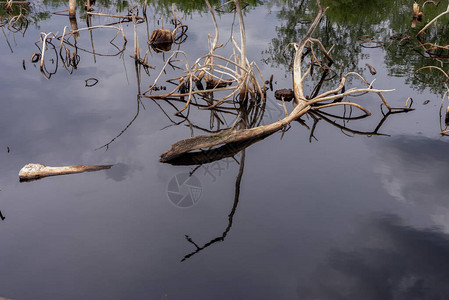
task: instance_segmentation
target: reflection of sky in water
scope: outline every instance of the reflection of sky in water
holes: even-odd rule
[[[320,123],[315,132],[319,142],[308,143],[309,131],[295,123],[281,140],[281,134],[276,134],[247,149],[239,203],[232,228],[224,242],[215,244],[184,262],[179,261],[195,248],[184,239],[186,234],[201,245],[222,234],[227,225],[239,166],[235,161],[214,163],[200,168],[195,173],[202,186],[202,198],[193,208],[179,209],[169,202],[166,191],[170,179],[177,174],[191,171],[193,167],[175,167],[158,163],[159,155],[175,141],[188,137],[191,130],[181,126],[160,130],[171,124],[154,103],[144,99],[145,107],[131,127],[110,146],[108,151],[95,150],[116,136],[133,118],[137,109],[134,67],[129,55],[133,47],[130,39],[124,58],[98,57],[95,65],[91,56],[83,56],[79,69],[69,76],[63,68],[48,81],[28,62],[40,31],[57,31],[69,22],[64,17],[53,17],[49,22],[41,22],[39,29],[30,28],[25,39],[18,38],[12,55],[0,39],[0,85],[2,108],[0,112],[0,189],[0,208],[7,220],[0,222],[0,296],[21,299],[158,299],[167,294],[169,299],[268,299],[313,299],[319,297],[327,299],[406,299],[420,298],[423,293],[430,298],[445,297],[449,293],[442,284],[446,273],[447,236],[431,226],[444,224],[434,217],[439,207],[446,209],[444,177],[447,165],[445,157],[446,142],[428,138],[414,138],[418,132],[433,138],[438,127],[434,123],[436,108],[418,103],[416,112],[395,116],[387,121],[383,133],[409,135],[400,137],[347,137],[336,128]],[[29,161],[53,165],[117,163],[112,170],[42,179],[32,183],[20,184],[16,174]],[[247,17],[250,54],[257,58],[274,34],[275,15],[259,7]],[[189,19],[189,40],[183,47],[192,57],[204,54],[207,48],[203,38],[213,29],[203,26],[210,18],[198,19]],[[376,87],[399,87],[392,99],[400,104],[412,91],[398,78],[387,78],[378,51],[373,49],[368,62],[376,65],[379,75]],[[279,70],[272,70],[260,62],[265,77],[274,72],[279,88],[289,87],[291,80]],[[357,128],[372,129],[380,117],[374,114],[372,119],[349,123]],[[84,87],[84,80],[90,77],[98,78],[100,83],[90,88]],[[273,109],[269,119],[280,118],[275,102],[269,102]],[[374,108],[379,107],[374,96],[363,100]],[[160,55],[155,55],[150,62],[160,67]],[[99,46],[105,40],[99,33],[94,33]],[[143,79],[142,87],[146,88],[154,77]],[[207,123],[210,115],[194,113]],[[230,15],[219,21],[229,25]],[[22,59],[26,60],[27,70],[22,70]],[[131,36],[132,26],[127,26],[127,35]]]
[[[449,250],[449,236],[434,228],[413,228],[404,225],[401,219],[393,215],[387,215],[382,217],[374,216],[366,221],[359,222],[354,234],[350,238],[349,246],[333,250],[329,254],[325,263],[321,263],[310,278],[309,282],[298,287],[298,294],[301,299],[424,299],[445,299],[449,293],[447,282],[449,275],[448,265],[449,261],[447,254]]]
[[[379,174],[383,185],[385,189],[392,197],[409,204],[416,206],[425,211],[433,214],[439,224],[449,229],[449,204],[447,200],[447,195],[449,188],[446,181],[449,173],[449,160],[447,156],[449,145],[445,140],[437,140],[423,137],[403,136],[399,136],[394,138],[380,141],[373,142],[376,155],[376,163],[374,167],[375,172]]]

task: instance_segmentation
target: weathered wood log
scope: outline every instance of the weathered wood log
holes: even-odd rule
[[[170,150],[167,151],[162,154],[160,160],[162,162],[168,162],[181,155],[188,152],[204,148],[205,149],[219,145],[258,139],[265,137],[279,130],[308,111],[310,107],[306,101],[295,107],[295,109],[285,118],[273,123],[266,125],[248,129],[237,130],[235,129],[227,129],[214,134],[204,135],[194,137],[179,141],[173,144]]]
[[[217,148],[206,150],[191,152],[184,153],[171,160],[167,161],[170,165],[200,165],[209,163],[217,161],[226,158],[233,157],[237,154],[253,144],[259,142],[267,136],[263,136],[259,138],[254,138],[240,142],[234,143],[229,143]]]
[[[19,181],[21,182],[37,180],[45,177],[63,175],[73,174],[78,173],[96,171],[105,169],[109,169],[114,165],[83,165],[71,166],[55,167],[51,167],[40,164],[31,163],[26,165],[20,170],[19,175]]]

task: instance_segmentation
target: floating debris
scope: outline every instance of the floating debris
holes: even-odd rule
[[[85,80],[86,87],[92,87],[94,86],[99,82],[98,79],[94,78],[89,78]]]
[[[155,29],[152,33],[148,42],[148,43],[155,52],[165,52],[170,51],[172,45],[174,41],[173,35],[172,32],[166,29]]]
[[[426,104],[430,103],[430,100],[425,100],[423,103],[423,105],[428,105]]]
[[[369,70],[372,75],[375,75],[377,73],[376,69],[372,66],[368,64],[366,64],[366,66]]]
[[[288,102],[294,99],[294,93],[292,89],[281,89],[275,91],[275,95],[274,95],[276,99],[280,100],[284,99],[283,100]]]
[[[72,174],[86,172],[96,171],[105,169],[109,169],[114,165],[100,165],[96,166],[88,165],[66,166],[60,167],[51,167],[40,164],[31,163],[26,165],[20,170],[19,175],[19,181],[22,182],[38,180],[39,179],[50,176],[54,176]]]

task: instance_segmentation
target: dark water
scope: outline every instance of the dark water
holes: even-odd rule
[[[402,106],[410,95],[414,100],[414,112],[390,115],[379,130],[386,136],[353,135],[323,121],[319,122],[310,143],[308,129],[295,122],[285,134],[277,133],[251,146],[237,156],[201,166],[194,172],[195,206],[178,207],[171,202],[177,179],[181,180],[196,166],[173,166],[159,162],[159,156],[175,142],[190,136],[190,128],[184,124],[173,126],[158,104],[176,121],[174,108],[165,103],[142,99],[145,109],[138,104],[138,91],[133,54],[132,22],[124,26],[128,42],[123,56],[94,56],[81,50],[79,67],[70,75],[62,66],[48,81],[30,60],[41,32],[61,32],[70,24],[67,16],[52,15],[29,26],[24,36],[5,30],[12,52],[4,36],[0,40],[0,84],[1,98],[0,121],[0,210],[5,219],[0,222],[0,296],[17,299],[447,299],[449,295],[449,212],[447,179],[449,174],[448,141],[440,133],[438,112],[442,95],[439,85],[416,84],[411,75],[421,61],[412,56],[396,58],[396,50],[360,47],[354,14],[345,17],[331,8],[319,31],[328,46],[340,39],[334,54],[348,59],[345,68],[358,70],[378,88],[396,90],[387,95],[391,105]],[[277,54],[291,34],[285,33],[290,16],[284,14],[294,4],[270,3],[248,8],[245,18],[248,43],[248,57],[257,63],[266,78],[274,74],[275,88],[291,88],[292,76]],[[18,183],[18,171],[30,161],[55,166],[83,164],[116,164],[111,170],[48,178],[28,183]],[[187,41],[180,46],[193,61],[207,52],[207,34],[214,34],[210,16],[204,11],[182,14],[184,23],[189,25]],[[367,34],[388,36],[410,27],[410,7],[397,0],[397,15],[390,6]],[[348,127],[359,131],[372,132],[382,119],[377,96],[368,94],[358,101],[374,113],[370,118],[348,122]],[[106,29],[93,31],[96,53],[114,54],[119,51],[108,43],[116,32]],[[269,90],[264,124],[283,118],[283,109]],[[158,69],[141,75],[142,91],[151,85],[163,64],[163,54],[153,53],[149,62]],[[218,17],[222,42],[228,41],[233,15],[225,14]],[[192,109],[190,119],[207,128],[210,112]],[[139,24],[139,36],[142,52],[147,51],[145,24]],[[85,30],[79,38],[79,46],[91,50],[89,33]],[[150,6],[150,31],[158,26],[159,14]],[[41,12],[66,9],[61,5],[37,5]],[[106,148],[97,150],[122,132],[138,112],[138,116],[128,129]],[[92,77],[100,80],[94,87],[85,87],[85,80]],[[97,6],[95,11],[116,13],[116,8]],[[295,24],[293,32],[300,36],[307,25]],[[210,245],[192,255],[197,248],[186,239],[186,235],[201,248],[214,240]],[[98,17],[92,20],[95,26],[112,20]],[[376,66],[377,75],[370,75],[365,63]],[[434,12],[442,12],[446,6],[443,2]],[[361,12],[359,23],[369,22]],[[80,29],[85,26],[85,19],[78,19]],[[186,185],[178,193],[187,195]],[[313,119],[303,117],[310,127]],[[295,16],[300,19],[314,15]]]

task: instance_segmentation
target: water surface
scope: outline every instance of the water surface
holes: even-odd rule
[[[364,7],[361,1],[348,1],[353,10],[331,4],[316,34],[328,48],[334,45],[333,56],[344,61],[344,71],[359,70],[377,88],[396,90],[387,95],[391,105],[400,106],[413,96],[415,111],[388,116],[379,131],[381,136],[352,134],[322,120],[317,125],[312,138],[308,129],[295,122],[287,132],[274,134],[230,158],[199,166],[175,166],[159,163],[159,156],[176,141],[190,137],[192,130],[184,123],[176,127],[167,116],[178,122],[175,109],[166,103],[143,99],[138,103],[138,76],[143,91],[153,82],[169,53],[152,53],[149,62],[158,69],[137,76],[133,58],[133,24],[123,25],[128,41],[124,53],[111,57],[122,49],[123,43],[118,37],[118,49],[108,43],[116,32],[105,30],[93,30],[96,55],[79,50],[80,63],[70,75],[61,65],[48,80],[30,60],[41,32],[62,32],[70,23],[68,17],[47,13],[65,9],[64,3],[34,3],[29,16],[33,18],[24,35],[5,30],[5,37],[0,38],[0,89],[1,93],[0,138],[0,209],[5,219],[0,222],[0,296],[16,299],[412,299],[444,299],[448,297],[449,210],[446,181],[449,166],[447,137],[441,137],[438,113],[443,90],[439,84],[421,83],[413,76],[414,71],[429,61],[398,46],[374,48],[361,47],[359,37],[366,34],[383,41],[395,33],[414,34],[424,23],[411,30],[411,8],[408,1],[372,1],[380,5]],[[269,3],[252,3],[245,11],[249,59],[257,63],[265,78],[274,75],[274,89],[292,88],[289,53],[284,57],[281,52],[288,43],[300,41],[309,25],[298,20],[312,20],[316,11],[314,1],[273,1]],[[207,35],[215,32],[206,6],[193,7],[178,2],[183,22],[188,25],[188,38],[180,47],[192,61],[208,52]],[[28,183],[18,183],[18,171],[30,161],[55,166],[83,164],[116,164],[112,170],[48,178]],[[201,194],[193,206],[179,207],[170,202],[171,180],[193,171]],[[383,118],[377,96],[368,94],[358,100],[374,114],[368,118],[348,122],[347,126],[357,131],[372,132]],[[170,6],[161,1],[148,6],[150,32],[160,26],[160,17],[170,15]],[[263,125],[281,119],[285,112],[269,90]],[[233,13],[217,15],[222,43],[229,41],[233,20]],[[95,6],[96,12],[127,14],[126,3],[100,3]],[[209,125],[210,113],[193,108],[189,119],[204,127]],[[146,52],[147,26],[142,22],[138,31],[141,51]],[[91,51],[90,33],[86,31],[80,34],[79,47]],[[437,8],[429,7],[424,22],[445,9],[442,2]],[[79,28],[87,26],[82,6],[77,20]],[[93,17],[93,25],[113,22],[111,18]],[[100,80],[94,87],[85,87],[85,80],[92,77]],[[215,242],[194,254],[196,247],[186,239],[186,235],[201,248],[211,241]],[[370,75],[366,63],[375,66],[378,74]],[[303,117],[307,125],[313,126],[312,117]],[[171,69],[173,78],[179,71]],[[194,135],[205,133],[194,129]],[[118,136],[134,120],[127,130]]]

